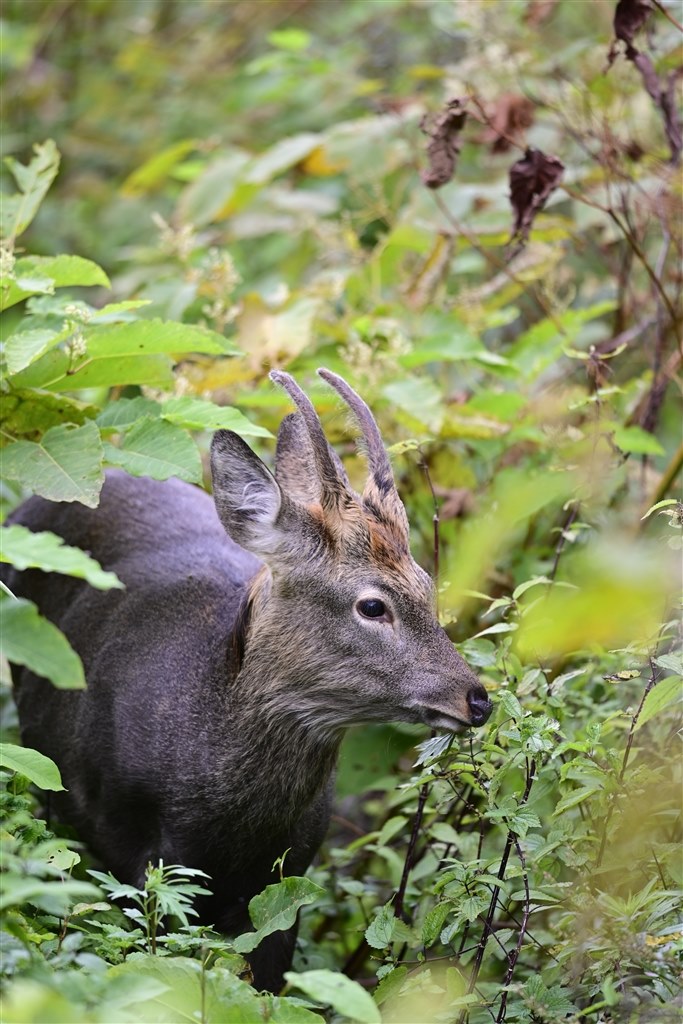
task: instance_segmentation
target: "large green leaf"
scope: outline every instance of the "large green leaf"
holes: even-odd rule
[[[20,483],[43,497],[56,501],[78,501],[90,507],[97,507],[103,479],[102,462],[103,451],[98,428],[91,420],[80,426],[65,424],[50,429],[39,442],[18,441],[4,448],[2,458],[2,471],[5,476]]]
[[[95,415],[97,411],[95,407],[67,396],[31,388],[13,390],[8,394],[3,396],[1,405],[0,424],[7,435],[19,439],[26,436],[29,440],[38,439],[51,428],[66,422],[80,425]]]
[[[234,343],[216,332],[194,325],[156,319],[152,320],[140,320],[95,328],[87,332],[86,342],[89,357],[93,359],[158,354],[180,354],[193,352],[220,355],[236,354],[238,350]]]
[[[119,448],[105,441],[105,457],[109,463],[123,468],[134,476],[148,476],[158,480],[178,477],[189,482],[200,483],[202,478],[201,458],[194,442],[187,432],[175,425],[160,419],[145,418],[137,422],[123,440]]]
[[[290,985],[303,991],[311,998],[323,1004],[329,1005],[345,1018],[365,1024],[381,1024],[380,1011],[370,995],[356,982],[339,973],[322,969],[299,973],[287,972],[284,977]]]
[[[12,196],[3,194],[0,203],[0,235],[4,238],[15,239],[30,224],[59,169],[60,155],[53,141],[49,140],[42,144],[37,144],[33,147],[35,155],[26,167],[11,157],[6,157],[5,162],[14,176],[20,191]]]
[[[97,416],[96,421],[101,430],[121,432],[131,427],[140,419],[160,416],[161,408],[160,403],[142,396],[137,396],[131,399],[123,398],[111,402]]]
[[[280,140],[259,156],[253,160],[245,175],[246,183],[263,185],[279,174],[298,163],[310,154],[322,142],[322,137],[318,134],[307,132],[287,137]]]
[[[37,675],[50,679],[58,687],[64,689],[81,689],[86,685],[81,659],[71,647],[66,638],[52,623],[39,615],[38,610],[32,602],[21,599],[3,599],[0,605],[0,615],[2,622],[2,654],[11,662],[25,666]]]
[[[170,173],[199,144],[193,139],[187,139],[175,143],[157,152],[128,176],[121,187],[123,194],[131,196],[139,196],[161,184]]]
[[[14,281],[9,282],[9,287],[3,290],[0,302],[0,309],[8,308],[31,294],[53,294],[55,288],[64,287],[110,286],[110,281],[103,269],[92,261],[76,255],[60,254],[53,256],[28,256],[17,260],[14,269]],[[49,281],[49,287],[44,283]]]
[[[654,435],[638,426],[620,426],[614,430],[614,440],[616,444],[622,451],[637,454],[663,455],[665,450]]]
[[[67,333],[43,328],[17,332],[5,340],[4,351],[8,374],[13,375],[28,367],[61,339]]]
[[[173,382],[172,361],[165,355],[118,356],[87,358],[74,368],[69,354],[61,349],[54,349],[47,352],[34,363],[11,378],[13,387],[22,388],[65,389],[71,391],[89,387],[106,387],[142,384],[157,386],[165,386]]]
[[[8,768],[23,775],[40,788],[44,790],[57,791],[64,790],[58,766],[52,760],[36,750],[9,743],[1,743],[0,748],[0,765]]]
[[[50,532],[34,532],[18,524],[14,524],[0,528],[0,561],[11,563],[19,569],[35,568],[69,575],[87,580],[93,587],[104,590],[124,587],[114,573],[103,570],[97,561],[78,548],[66,545],[62,538]]]
[[[298,911],[302,906],[313,903],[324,894],[324,889],[306,878],[292,876],[284,879],[280,882],[266,887],[263,892],[252,898],[249,904],[249,914],[256,931],[244,934],[235,939],[234,948],[241,953],[247,953],[256,948],[265,937],[276,931],[289,928],[294,924]]]
[[[661,680],[647,695],[637,722],[636,729],[640,728],[663,710],[673,704],[683,701],[683,680],[678,674]]]
[[[189,429],[202,429],[207,430],[230,429],[242,436],[258,436],[269,437],[273,435],[265,428],[252,423],[237,409],[227,406],[222,407],[205,400],[187,396],[169,399],[162,404],[160,413],[163,419]]]

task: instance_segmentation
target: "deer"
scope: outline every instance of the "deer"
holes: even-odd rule
[[[203,489],[176,479],[159,481],[109,469],[97,508],[30,497],[9,518],[34,531],[48,530],[87,552],[122,581],[126,589],[96,590],[81,579],[33,570],[10,570],[5,579],[13,594],[30,599],[64,633],[84,663],[85,690],[60,690],[22,666],[12,666],[23,743],[46,754],[59,765],[65,790],[54,795],[56,812],[116,878],[140,886],[149,861],[199,868],[210,876],[211,895],[198,901],[199,920],[230,936],[250,929],[248,901],[275,880],[274,864],[288,850],[281,872],[303,876],[323,842],[330,816],[335,766],[344,730],[359,723],[409,722],[452,731],[484,725],[493,708],[485,690],[436,619],[434,581],[411,557],[408,521],[377,423],[367,405],[343,378],[323,368],[317,372],[339,395],[360,427],[369,471],[362,495],[354,491],[309,398],[289,374],[273,369],[271,379],[288,393],[297,411],[283,418],[277,435],[274,474],[237,433],[221,429],[213,436],[210,454],[213,500]],[[268,936],[248,957],[255,987],[277,992],[292,961],[297,926]]]

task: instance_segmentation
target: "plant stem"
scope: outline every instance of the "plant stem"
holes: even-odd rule
[[[410,839],[406,854],[402,875],[394,903],[394,913],[396,917],[405,919],[403,904],[409,875],[414,863],[415,850],[422,823],[426,801],[431,787],[429,783],[424,783],[419,792],[418,803],[415,815]]]
[[[496,1019],[496,1024],[503,1024],[506,1018],[507,999],[508,995],[507,987],[511,982],[516,964],[524,941],[530,915],[530,891],[525,856],[517,838],[515,836],[514,843],[522,868],[522,875],[525,893],[525,899],[523,915],[519,930],[516,947],[508,957],[508,967],[502,984],[504,989],[502,993],[500,1009]]]
[[[500,886],[496,886],[493,890],[482,933],[478,946],[466,994],[470,995],[475,989],[489,937],[493,930],[493,922],[500,892]],[[497,876],[501,883],[504,879],[510,854],[513,846],[517,841],[517,837],[513,831],[509,829]],[[527,775],[525,789],[519,804],[519,808],[527,802],[535,775],[536,767],[535,761],[531,760],[527,765]],[[469,1011],[465,1007],[460,1013],[457,1020],[457,1024],[464,1024]]]
[[[656,671],[652,655],[650,659],[651,674],[643,693],[638,708],[632,717],[619,775],[618,779],[619,787],[612,797],[604,821],[601,838],[601,842],[596,863],[596,868],[601,867],[606,845],[609,827],[620,794],[633,743],[636,726],[647,696],[655,684],[656,678]]]

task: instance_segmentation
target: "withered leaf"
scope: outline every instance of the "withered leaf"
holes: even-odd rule
[[[551,16],[559,0],[530,0],[526,8],[524,15],[524,19],[527,24],[534,28],[539,26]]]
[[[670,146],[672,163],[678,164],[683,148],[683,134],[676,106],[674,94],[677,72],[672,72],[665,83],[660,79],[649,56],[634,45],[634,38],[642,28],[652,12],[653,6],[650,0],[619,0],[615,12],[613,24],[615,37],[608,54],[608,66],[612,66],[617,54],[617,43],[621,40],[625,45],[625,58],[633,63],[641,75],[645,89],[661,112],[668,142]]]
[[[459,98],[448,100],[443,110],[431,124],[427,118],[423,118],[420,128],[431,137],[427,148],[429,168],[421,173],[422,181],[428,188],[436,189],[448,183],[452,178],[460,148],[460,134],[464,126],[467,115],[464,101]]]
[[[646,22],[653,9],[650,0],[619,0],[615,10],[613,25],[616,39],[623,41],[629,46],[633,44],[633,39]]]
[[[507,152],[523,135],[525,130],[533,124],[534,118],[534,103],[523,95],[504,93],[497,98],[490,117],[488,130],[485,134],[485,140],[491,144],[492,152],[497,153]]]
[[[527,239],[534,219],[558,184],[564,171],[564,164],[556,157],[547,155],[535,148],[528,148],[522,158],[512,165],[509,174],[511,202],[515,215],[511,240],[523,244]]]

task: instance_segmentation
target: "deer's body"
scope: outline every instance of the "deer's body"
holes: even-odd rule
[[[210,874],[213,897],[200,908],[202,920],[233,934],[249,927],[248,900],[273,880],[272,863],[289,848],[284,867],[289,874],[303,874],[321,843],[328,823],[330,781],[344,727],[355,722],[405,720],[448,726],[484,722],[490,707],[484,691],[433,618],[431,583],[408,554],[406,522],[373,421],[363,422],[367,409],[339,378],[327,377],[355,411],[370,443],[371,478],[362,498],[352,492],[307,400],[286,374],[280,377],[301,411],[285,420],[279,435],[275,479],[236,435],[219,431],[212,452],[215,504],[203,491],[177,481],[158,482],[110,472],[97,510],[32,498],[11,518],[35,531],[50,530],[91,554],[124,582],[126,590],[96,591],[77,579],[34,571],[5,574],[12,592],[33,601],[66,635],[83,660],[88,686],[86,692],[60,691],[22,667],[14,670],[23,740],[56,760],[68,791],[58,795],[57,808],[119,879],[139,883],[149,860],[198,867]],[[291,958],[293,933],[276,933],[250,956],[257,986],[277,989]]]

